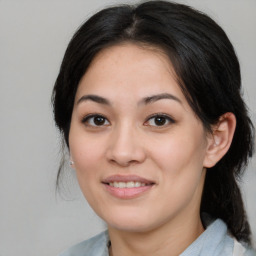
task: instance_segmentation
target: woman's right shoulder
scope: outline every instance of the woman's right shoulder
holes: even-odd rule
[[[89,255],[100,256],[108,256],[108,245],[109,239],[107,231],[105,231],[87,240],[81,242],[75,245],[74,245],[59,255],[60,256],[85,256]]]

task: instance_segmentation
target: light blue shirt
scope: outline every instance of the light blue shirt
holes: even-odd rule
[[[203,233],[179,256],[256,256],[256,252],[245,248],[242,244],[238,242],[228,234],[227,227],[225,223],[222,220],[218,219],[211,223]],[[88,240],[82,242],[70,248],[58,256],[109,256],[108,249],[109,239],[108,232],[106,231]]]

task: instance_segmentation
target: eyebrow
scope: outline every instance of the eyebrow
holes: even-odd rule
[[[140,103],[149,104],[155,102],[159,100],[165,99],[169,99],[174,100],[180,103],[181,105],[182,103],[182,101],[180,99],[173,95],[168,93],[161,93],[163,94],[159,94],[146,97],[141,100]]]
[[[77,104],[78,104],[82,102],[88,101],[92,101],[97,103],[106,105],[110,105],[110,103],[107,99],[100,96],[94,95],[85,95],[81,97],[77,102]]]
[[[145,104],[145,105],[156,102],[156,101],[164,99],[169,99],[174,100],[182,104],[182,102],[180,99],[173,95],[168,93],[161,93],[163,94],[159,94],[146,97],[139,101],[139,104]],[[102,96],[95,95],[89,94],[91,95],[85,95],[80,98],[77,102],[77,104],[81,104],[79,103],[87,101],[92,101],[97,103],[107,105],[111,105],[110,101],[105,98],[101,97]]]

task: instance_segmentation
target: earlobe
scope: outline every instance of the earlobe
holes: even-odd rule
[[[212,129],[212,133],[208,136],[208,142],[206,155],[204,161],[204,167],[209,168],[213,167],[227,152],[229,150],[234,134],[236,126],[236,119],[234,114],[229,112],[224,114],[219,118],[218,124],[214,125]]]
[[[74,163],[72,155],[70,153],[69,160],[69,166],[72,168],[74,168]]]

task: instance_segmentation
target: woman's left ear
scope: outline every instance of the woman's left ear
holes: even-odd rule
[[[236,126],[236,118],[234,114],[230,112],[223,114],[219,119],[218,123],[212,127],[212,132],[209,136],[208,134],[207,143],[207,149],[204,161],[204,167],[209,168],[213,167],[227,152],[229,150],[234,134]]]

